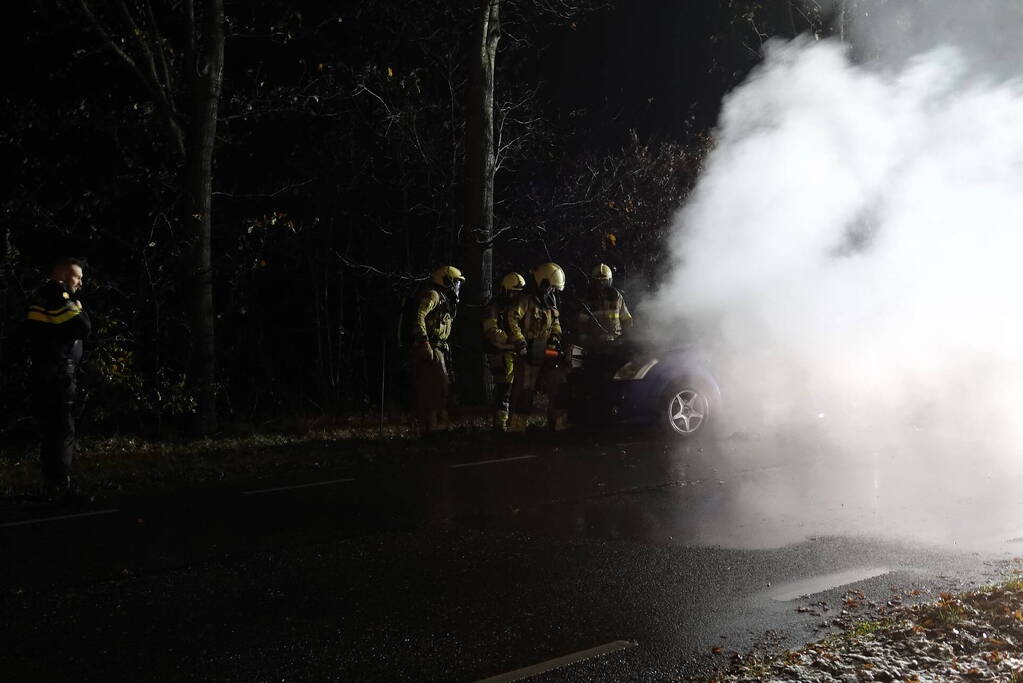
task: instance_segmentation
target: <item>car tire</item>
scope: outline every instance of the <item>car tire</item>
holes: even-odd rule
[[[657,405],[657,424],[660,431],[667,436],[679,439],[692,438],[706,431],[712,408],[712,395],[703,382],[689,377],[680,377],[671,381],[662,393]]]

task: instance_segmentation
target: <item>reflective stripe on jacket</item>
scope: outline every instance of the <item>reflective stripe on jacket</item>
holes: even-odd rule
[[[50,281],[38,289],[27,311],[27,330],[30,341],[30,352],[34,370],[38,372],[72,371],[82,358],[82,341],[90,335],[92,326],[89,316],[75,304],[61,283]]]
[[[427,340],[433,342],[447,340],[451,334],[454,316],[449,305],[447,297],[435,288],[431,286],[423,289],[417,297],[417,306],[415,332],[416,341]]]
[[[526,294],[517,299],[514,305],[509,308],[507,315],[509,342],[515,344],[536,339],[545,339],[552,335],[562,335],[558,308],[550,302],[543,302],[534,295]]]
[[[488,353],[492,353],[513,348],[509,341],[507,314],[516,303],[517,297],[506,299],[495,298],[486,306],[484,318],[482,322],[482,332],[488,349]]]
[[[580,330],[584,331],[595,337],[611,341],[620,337],[624,330],[631,325],[632,317],[628,310],[622,293],[616,289],[610,289],[605,296],[591,297],[585,302],[590,311],[582,310],[579,315]]]

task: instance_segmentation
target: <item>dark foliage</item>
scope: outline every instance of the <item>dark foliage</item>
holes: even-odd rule
[[[392,2],[326,4],[293,0],[267,3],[227,2],[226,68],[214,170],[213,243],[220,403],[227,420],[262,420],[285,414],[371,410],[401,402],[403,350],[395,347],[401,296],[434,265],[454,258],[461,237],[466,42],[470,20],[462,3]],[[179,161],[153,96],[84,22],[76,3],[40,1],[19,7],[22,37],[4,46],[7,64],[23,65],[5,89],[0,121],[0,154],[14,176],[3,192],[0,250],[0,440],[9,445],[26,432],[24,349],[18,335],[27,295],[42,279],[41,265],[58,252],[88,257],[84,301],[98,323],[83,379],[85,428],[148,432],[179,424],[196,406],[187,381],[190,334],[186,303],[188,239],[179,221]],[[667,103],[664,117],[651,117],[651,106],[615,101],[628,85],[627,45],[614,46],[615,64],[600,62],[609,36],[630,16],[627,6],[576,15],[572,4],[517,1],[506,6],[497,75],[499,169],[495,189],[495,276],[550,258],[564,264],[574,284],[598,259],[613,264],[638,290],[649,284],[672,216],[696,177],[721,96],[755,63],[770,20],[758,3],[734,1],[696,9],[688,3],[655,3],[632,18],[632,34],[663,21],[684,22],[690,43],[670,46],[658,96]],[[150,0],[167,44],[181,39],[181,2]],[[96,2],[97,15],[115,11],[117,2]],[[127,1],[127,7],[142,13],[149,2]]]

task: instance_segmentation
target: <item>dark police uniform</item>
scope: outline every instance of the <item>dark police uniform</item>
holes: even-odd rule
[[[50,280],[36,292],[27,314],[32,365],[30,375],[32,390],[33,410],[41,442],[40,453],[44,482],[51,487],[67,486],[69,480],[70,468],[75,442],[75,426],[72,412],[76,393],[75,375],[83,354],[83,341],[91,333],[91,323],[87,314],[78,308],[62,283]]]

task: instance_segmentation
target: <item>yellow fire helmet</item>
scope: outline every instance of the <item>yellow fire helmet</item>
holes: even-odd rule
[[[548,262],[536,267],[532,272],[537,287],[542,291],[549,287],[559,291],[563,291],[566,281],[566,277],[562,268],[554,262]]]
[[[510,272],[501,279],[501,287],[504,292],[509,293],[522,291],[525,286],[525,280],[521,275],[516,272]]]
[[[461,272],[458,268],[451,266],[443,266],[433,271],[431,278],[433,282],[439,286],[451,289],[456,291],[465,280]]]
[[[601,263],[594,267],[591,273],[591,279],[605,281],[609,284],[612,280],[612,271],[610,267],[603,263]]]

